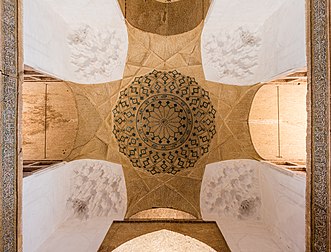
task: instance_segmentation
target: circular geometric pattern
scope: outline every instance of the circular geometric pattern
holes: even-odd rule
[[[216,133],[215,126],[215,116],[216,112],[211,103],[208,92],[198,85],[194,78],[182,75],[176,71],[168,72],[162,72],[154,70],[152,73],[140,77],[136,77],[132,83],[126,88],[120,92],[120,97],[113,111],[114,119],[114,125],[113,132],[119,144],[119,151],[127,156],[134,167],[144,169],[148,171],[152,174],[161,173],[168,173],[175,174],[181,170],[194,167],[196,161],[208,151],[211,140]]]
[[[150,147],[160,150],[169,150],[174,149],[183,144],[190,135],[192,128],[192,114],[187,104],[177,96],[166,94],[156,95],[146,99],[138,109],[137,122],[137,130],[142,140]]]

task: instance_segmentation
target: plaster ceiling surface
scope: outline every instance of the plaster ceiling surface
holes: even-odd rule
[[[124,19],[121,12],[118,2],[115,0],[73,0],[69,1],[65,0],[44,0],[57,14],[61,16],[68,25],[83,22],[91,24],[106,24],[115,27]]]
[[[250,1],[238,0],[214,0],[211,4],[205,22],[201,40],[203,66],[206,80],[227,84],[240,85],[250,85],[260,82],[267,81],[305,66],[305,0],[254,0]],[[25,64],[47,73],[58,78],[82,84],[91,84],[102,83],[122,79],[128,51],[128,36],[124,18],[117,0],[76,0],[70,1],[60,0],[30,1],[24,0],[24,38]]]
[[[68,1],[37,0],[33,1],[24,1],[24,63],[40,71],[61,79],[82,84],[91,84],[102,83],[120,79],[122,78],[127,54],[128,41],[127,40],[127,33],[124,19],[118,4],[116,0],[78,1]]]
[[[169,207],[187,212],[198,218],[200,217],[199,199],[202,175],[206,164],[226,159],[247,158],[259,159],[251,143],[247,121],[251,102],[259,85],[241,87],[208,82],[205,81],[202,69],[200,53],[200,37],[202,25],[187,33],[169,37],[145,32],[128,25],[129,37],[129,51],[124,78],[120,81],[98,85],[82,85],[74,84],[70,85],[74,93],[78,112],[79,127],[75,140],[75,145],[67,160],[83,158],[101,159],[122,164],[126,179],[128,191],[128,211],[125,217],[129,217],[140,211],[155,207]],[[148,113],[144,104],[150,103],[152,95],[145,97],[157,88],[156,82],[151,80],[149,89],[147,83],[142,83],[145,75],[154,72],[153,69],[164,69],[165,73],[172,74],[165,69],[176,68],[178,73],[187,76],[194,76],[196,82],[201,86],[200,91],[205,90],[216,112],[215,117],[215,125],[216,133],[210,142],[201,135],[198,145],[190,135],[185,144],[178,146],[171,133],[167,133],[171,144],[175,144],[178,148],[171,150],[167,149],[170,145],[164,145],[165,149],[160,151],[157,145],[148,146],[147,153],[145,147],[153,139],[148,137],[147,132],[141,136],[136,130],[141,127],[134,126],[139,116],[135,117],[140,107],[136,98],[140,92],[139,101],[143,114]],[[174,158],[189,160],[186,164],[195,166],[181,171],[175,176],[165,173],[153,175],[144,168],[150,168],[156,160],[158,166],[165,169],[174,162]],[[179,89],[187,92],[182,88],[188,85],[193,87],[190,93],[190,98],[183,93],[184,102],[193,107],[187,112],[190,116],[193,112],[198,122],[193,124],[192,137],[195,125],[208,123],[196,112],[209,110],[196,108],[193,100],[195,95],[193,80],[191,85],[186,84]],[[168,97],[181,96],[180,91],[177,95],[173,85],[166,86],[166,91],[160,91]],[[116,134],[115,125],[126,125],[125,131],[115,138],[114,129]],[[120,120],[115,108],[117,104],[122,104],[121,116],[126,122]],[[149,118],[147,122],[142,116],[145,126],[155,124]],[[144,165],[143,170],[135,166],[136,162]],[[160,156],[149,155],[149,151],[160,154]],[[129,91],[130,95],[125,100],[125,90]],[[186,163],[182,163],[176,168],[184,168]],[[191,129],[190,123],[182,129]],[[133,84],[141,79],[141,85]],[[178,120],[173,120],[174,124],[178,126]],[[162,77],[158,83],[165,83]],[[175,152],[183,148],[184,152]],[[208,133],[207,129],[199,132]],[[166,155],[171,152],[177,155]],[[121,154],[121,146],[125,147]],[[136,136],[137,140],[133,137],[133,132]],[[202,128],[209,129],[207,125]],[[184,186],[190,183],[190,187]],[[179,101],[176,97],[174,102]],[[135,107],[136,113],[132,111]]]
[[[261,82],[268,81],[306,66],[305,45],[305,0],[255,0],[251,1],[235,0],[217,0],[212,2],[206,19],[202,36],[202,58],[205,76],[207,80],[226,84],[241,85],[250,85]]]
[[[249,1],[241,0],[214,0],[212,2],[206,22],[207,23],[221,24],[225,22],[238,23],[250,23],[259,24],[263,22],[283,4],[288,0],[276,0],[278,1],[270,0],[253,0]]]
[[[207,21],[214,22],[223,22],[225,21],[230,22],[261,23],[266,19],[282,5],[287,1],[285,0],[254,0],[250,1],[238,0],[213,0],[211,8]],[[43,0],[69,24],[72,23],[76,23],[80,21],[80,19],[84,18],[84,22],[112,22],[116,19],[123,19],[118,2],[115,0],[73,0],[69,1],[65,0]],[[164,3],[170,2],[166,0],[155,0]]]

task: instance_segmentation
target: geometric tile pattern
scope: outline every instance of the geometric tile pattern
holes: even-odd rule
[[[116,105],[113,110],[114,120],[114,125],[113,132],[119,144],[119,151],[127,156],[134,167],[143,169],[148,171],[152,174],[163,173],[175,174],[181,170],[194,167],[197,160],[202,156],[209,151],[210,141],[216,133],[215,124],[215,117],[216,111],[211,103],[209,93],[202,88],[193,78],[182,75],[176,71],[164,72],[154,70],[154,71],[144,76],[136,77],[132,83],[126,88],[120,92],[120,96]]]

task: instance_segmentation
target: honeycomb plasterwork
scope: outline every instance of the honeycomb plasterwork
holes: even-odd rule
[[[70,196],[68,199],[68,206],[73,209],[72,213],[74,217],[82,219],[87,219],[95,217],[110,217],[115,218],[124,215],[126,208],[126,203],[127,201],[125,184],[123,174],[120,174],[118,166],[104,161],[94,160],[79,160],[77,161],[73,161],[73,175],[70,179],[71,188],[70,189]]]
[[[204,66],[204,68],[211,68],[217,74],[214,76],[210,76],[207,72],[206,79],[224,83],[237,83],[239,79],[243,81],[247,84],[251,84],[255,82],[254,77],[257,73],[259,56],[259,52],[261,49],[262,43],[261,34],[255,31],[251,28],[247,26],[241,26],[233,31],[223,31],[216,33],[206,35],[206,38],[202,42],[202,55]]]
[[[214,216],[218,218],[232,218],[246,220],[260,220],[261,216],[261,202],[259,174],[256,161],[246,160],[230,160],[214,164],[213,168],[207,166],[206,171],[207,177],[205,174],[201,189],[200,203],[206,214]]]
[[[119,29],[115,29],[108,27],[102,27],[98,29],[92,27],[88,25],[80,25],[72,29],[67,37],[71,55],[70,56],[70,62],[74,70],[75,77],[79,80],[87,81],[91,83],[105,81],[118,78],[116,71],[122,71],[127,52],[127,42],[126,33]]]
[[[210,141],[216,133],[215,126],[215,117],[216,111],[211,103],[208,92],[198,85],[194,78],[189,77],[182,75],[176,71],[168,72],[155,71],[142,77],[136,77],[132,83],[126,88],[120,92],[120,97],[113,111],[114,119],[114,125],[113,132],[119,144],[119,151],[128,157],[134,167],[144,169],[148,171],[152,174],[161,173],[168,173],[175,174],[181,170],[189,168],[193,168],[197,160],[209,151]]]

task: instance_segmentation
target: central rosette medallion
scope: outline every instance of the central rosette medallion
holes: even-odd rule
[[[176,96],[168,94],[159,94],[146,99],[141,105],[138,110],[137,117],[137,130],[142,140],[150,147],[160,150],[169,150],[174,149],[182,145],[190,135],[192,130],[193,118],[189,106],[182,100]]]
[[[192,168],[198,159],[207,152],[212,138],[215,134],[215,116],[216,112],[211,103],[208,92],[198,85],[194,78],[181,75],[177,71],[165,72],[154,71],[147,75],[135,78],[133,82],[126,88],[120,92],[120,97],[113,111],[114,117],[114,125],[113,132],[119,144],[119,150],[129,158],[133,166],[137,168],[142,168],[153,174],[166,172],[174,174],[181,170],[188,168]]]

